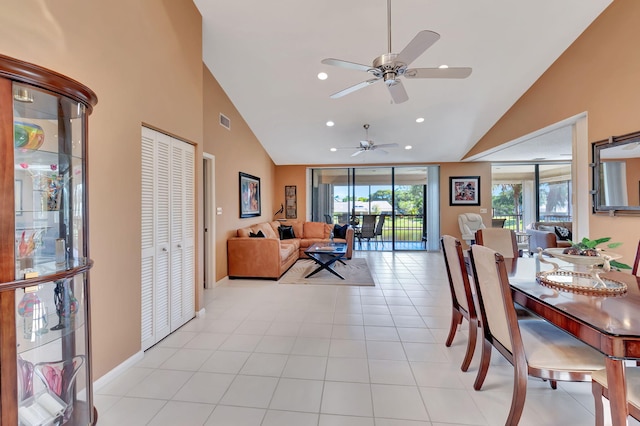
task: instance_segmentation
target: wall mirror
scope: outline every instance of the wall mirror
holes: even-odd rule
[[[640,214],[640,131],[622,136],[613,136],[606,140],[592,143],[593,153],[593,209],[595,213],[622,214]]]

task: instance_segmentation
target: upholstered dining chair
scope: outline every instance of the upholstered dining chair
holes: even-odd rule
[[[469,246],[475,242],[475,234],[478,229],[483,229],[487,227],[484,224],[480,215],[476,213],[463,213],[458,215],[458,220],[459,226],[461,233],[461,239],[465,241]]]
[[[627,388],[627,408],[629,415],[640,421],[640,368],[636,367],[628,367],[625,372]],[[608,391],[606,370],[597,370],[592,375],[592,392],[594,397],[595,407],[595,426],[604,426],[604,410],[602,397],[609,398]]]
[[[476,346],[479,321],[476,312],[476,308],[468,273],[465,266],[461,243],[458,239],[448,235],[443,235],[441,239],[445,263],[452,299],[452,316],[450,330],[445,345],[450,347],[454,339],[458,327],[462,322],[463,318],[469,322],[469,334],[466,353],[461,366],[461,371],[467,371],[473,356]]]
[[[639,240],[637,249],[634,262],[631,273],[634,275],[638,276],[638,272],[640,261],[640,240]]]
[[[604,355],[551,324],[541,320],[522,320],[518,321],[509,284],[503,256],[489,248],[477,244],[471,246],[470,255],[484,338],[482,346],[480,365],[473,388],[480,391],[487,374],[493,345],[514,367],[514,379],[512,401],[505,425],[516,425],[521,417],[526,395],[528,375],[551,381],[591,381],[591,373],[604,367]]]
[[[490,248],[502,254],[506,258],[517,258],[519,251],[514,230],[501,228],[487,228],[485,229],[480,229],[476,231],[476,244],[482,245]]]

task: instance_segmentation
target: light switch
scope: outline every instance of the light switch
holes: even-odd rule
[[[222,211],[223,213],[222,207],[217,207],[216,210],[216,214],[218,215],[222,215]]]
[[[487,209],[485,208],[481,208],[480,211],[481,214],[485,214],[487,213]]]

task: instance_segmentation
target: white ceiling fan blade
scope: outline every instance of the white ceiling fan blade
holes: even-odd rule
[[[362,149],[360,150],[359,150],[352,154],[351,157],[354,157],[360,154],[366,150]]]
[[[404,76],[407,78],[442,78],[461,79],[466,78],[472,73],[472,69],[468,67],[451,67],[449,68],[422,68],[406,69]]]
[[[355,63],[337,59],[331,58],[326,58],[321,61],[322,64],[340,67],[343,68],[352,69],[366,72],[370,70],[371,66]]]
[[[396,62],[401,62],[408,66],[410,64],[436,42],[440,38],[440,34],[428,30],[424,30],[419,32],[399,54],[395,59]]]
[[[401,81],[396,79],[396,83],[388,86],[388,88],[394,103],[397,104],[402,103],[408,100],[408,95]]]
[[[360,149],[359,147],[355,147],[351,146],[352,147],[340,147],[334,148],[337,150],[349,150]]]
[[[388,154],[388,150],[387,152],[386,150],[377,148],[376,150],[375,148],[375,152],[381,154],[386,155]]]
[[[374,78],[376,79],[372,79],[364,81],[353,86],[349,87],[331,95],[330,98],[333,99],[339,98],[353,92],[363,88],[376,82],[380,80],[382,80],[378,78]]]
[[[396,143],[387,143],[385,144],[377,144],[373,146],[376,148],[397,148],[399,145]]]

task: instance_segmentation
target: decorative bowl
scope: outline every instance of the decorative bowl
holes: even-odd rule
[[[604,264],[607,261],[620,259],[623,255],[607,251],[599,251],[599,256],[586,256],[566,254],[563,253],[564,248],[546,248],[542,252],[563,261],[577,265],[586,266],[591,266],[591,267]]]

